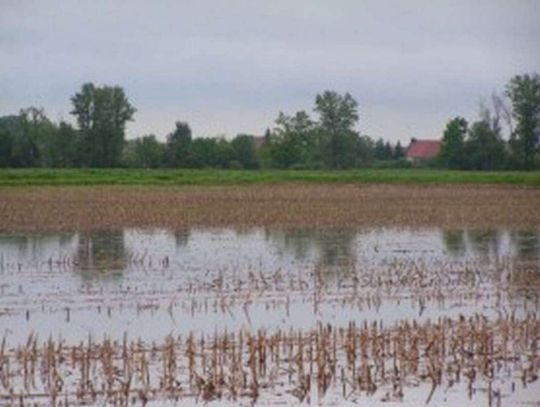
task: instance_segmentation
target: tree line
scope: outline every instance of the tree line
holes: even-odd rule
[[[503,96],[493,93],[490,102],[481,104],[478,120],[470,123],[463,117],[456,117],[448,122],[443,134],[441,151],[436,164],[443,167],[453,169],[490,170],[510,169],[529,170],[540,168],[540,76],[536,74],[530,75],[526,74],[513,77],[506,86]],[[505,138],[503,134],[504,126],[509,137]]]
[[[134,119],[136,111],[120,86],[98,86],[87,82],[71,99],[72,111],[77,126],[64,121],[56,123],[49,119],[42,108],[31,107],[21,110],[18,115],[0,117],[0,167],[64,167],[200,168],[256,169],[261,168],[304,169],[341,169],[367,167],[406,167],[411,165],[405,158],[405,149],[399,142],[393,144],[380,138],[376,140],[355,130],[359,120],[358,103],[350,94],[325,91],[316,96],[312,115],[303,110],[290,115],[280,112],[272,129],[267,129],[263,137],[241,134],[231,139],[211,137],[193,138],[189,123],[178,121],[163,143],[152,133],[129,141],[125,137],[126,123]],[[479,119],[470,124],[460,116],[449,121],[443,134],[441,154],[427,164],[446,168],[490,170],[497,169],[533,169],[539,167],[540,115],[540,77],[536,74],[515,76],[506,86],[504,97],[493,95],[491,103],[481,106]],[[503,135],[504,125],[510,134],[506,139]]]

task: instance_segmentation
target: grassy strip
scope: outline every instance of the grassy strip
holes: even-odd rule
[[[266,170],[258,171],[236,170],[153,170],[131,169],[2,169],[0,173],[0,186],[61,185],[222,185],[265,184],[295,182],[320,183],[354,183],[427,184],[498,184],[540,186],[540,172],[482,172],[421,169],[368,169],[341,171],[298,171]]]

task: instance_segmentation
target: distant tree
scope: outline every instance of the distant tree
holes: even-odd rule
[[[241,164],[242,168],[249,169],[255,169],[259,167],[259,164],[257,154],[256,154],[252,136],[239,134],[231,142],[231,146],[233,154],[233,160]]]
[[[11,157],[13,141],[10,133],[6,130],[0,127],[0,167],[9,167],[11,163]]]
[[[385,160],[389,160],[393,159],[393,149],[390,143],[390,142],[387,141],[384,146],[384,158]]]
[[[74,166],[77,162],[77,153],[78,133],[73,127],[73,126],[65,122],[61,121],[57,128],[49,135],[43,148],[44,150],[42,154],[44,163],[48,167],[64,168]]]
[[[455,117],[447,123],[443,136],[441,150],[439,156],[442,166],[453,169],[459,169],[464,167],[465,163],[464,151],[465,139],[467,132],[467,121],[461,117]]]
[[[375,142],[374,149],[374,153],[375,159],[380,160],[385,160],[386,158],[386,153],[384,139],[380,138]]]
[[[355,142],[355,137],[350,137],[355,133],[354,128],[358,121],[358,104],[350,94],[341,95],[334,91],[326,91],[316,96],[314,109],[319,115],[319,125],[322,135],[325,139],[328,147],[329,165],[332,168],[343,168],[350,165],[351,156],[350,152],[351,144]]]
[[[280,112],[276,122],[277,126],[274,131],[265,147],[271,160],[274,165],[280,168],[289,168],[295,166],[309,167],[313,161],[318,160],[318,141],[314,123],[305,111],[299,111],[293,117]]]
[[[399,140],[398,140],[395,146],[394,151],[393,157],[397,160],[401,159],[405,157],[405,153],[403,148]]]
[[[138,164],[135,152],[136,143],[138,139],[125,140],[121,158],[121,162],[123,167],[132,168],[137,168]]]
[[[15,167],[31,167],[48,166],[48,157],[46,156],[47,146],[56,131],[54,124],[48,119],[43,109],[34,107],[30,107],[21,110],[15,121],[11,124],[13,145],[12,150],[11,165]]]
[[[265,144],[269,143],[271,138],[271,134],[272,134],[269,128],[267,128],[264,134],[264,138]]]
[[[135,140],[134,153],[136,165],[137,167],[146,168],[158,168],[163,165],[164,149],[163,144],[158,141],[154,135],[147,135]]]
[[[190,158],[192,137],[192,133],[188,123],[178,121],[175,125],[175,130],[167,136],[166,150],[168,166],[173,167],[181,167],[185,168],[190,166]]]
[[[128,121],[133,120],[133,116],[136,111],[127,98],[122,88],[117,86],[107,86],[97,87],[91,83],[86,83],[71,99],[73,106],[71,113],[76,117],[80,133],[80,158],[83,165],[94,167],[114,167],[119,165],[125,139],[125,126]]]
[[[227,168],[230,166],[230,162],[234,159],[234,151],[232,146],[230,142],[223,137],[219,137],[221,138],[217,138],[215,147],[216,149],[216,155],[217,161],[216,166],[220,168]]]
[[[218,147],[218,140],[211,138],[195,138],[191,144],[191,166],[195,168],[200,168],[211,167],[213,168],[221,166]]]
[[[370,165],[374,158],[374,142],[369,136],[363,135],[357,137],[356,143],[356,147],[354,153],[356,157],[356,161],[355,166],[360,167],[364,167]]]
[[[504,143],[499,135],[490,125],[486,120],[481,120],[472,124],[468,132],[468,136],[464,148],[465,155],[467,158],[467,168],[477,170],[493,170],[500,169],[504,166],[505,160],[505,150]]]
[[[513,116],[516,121],[516,126],[514,131],[511,136],[510,144],[515,161],[519,162],[523,168],[529,170],[533,169],[534,165],[535,154],[537,153],[540,140],[540,77],[538,74],[526,75],[518,75],[511,79],[506,88],[506,94],[510,99],[512,104]]]

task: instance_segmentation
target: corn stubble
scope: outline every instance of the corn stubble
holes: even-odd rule
[[[19,232],[96,230],[132,227],[163,227],[175,229],[193,226],[311,226],[340,227],[353,225],[362,226],[384,226],[511,227],[539,227],[540,223],[536,208],[540,207],[540,189],[502,186],[341,185],[286,184],[269,186],[199,187],[168,188],[164,187],[39,187],[0,189],[0,232]]]
[[[491,321],[479,315],[454,319],[446,318],[421,323],[414,320],[402,321],[390,327],[375,323],[358,326],[353,323],[344,328],[322,325],[307,331],[250,331],[224,332],[206,336],[168,337],[161,343],[145,343],[140,340],[129,340],[126,336],[120,341],[91,339],[73,346],[50,338],[43,342],[31,334],[26,343],[14,348],[8,348],[4,340],[0,348],[0,400],[11,405],[68,405],[102,403],[115,406],[144,405],[153,400],[193,398],[201,402],[219,399],[256,401],[264,393],[286,394],[301,401],[308,401],[313,394],[322,399],[331,390],[347,400],[368,395],[385,400],[401,400],[409,387],[427,383],[431,388],[426,403],[438,387],[447,389],[462,383],[471,398],[481,388],[488,389],[490,404],[501,394],[494,384],[498,378],[506,378],[514,391],[516,386],[526,386],[537,380],[540,363],[538,344],[540,337],[540,321],[532,314],[525,318],[503,317]]]

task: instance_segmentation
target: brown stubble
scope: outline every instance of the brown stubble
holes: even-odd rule
[[[126,227],[163,227],[167,228],[241,226],[309,226],[313,227],[374,226],[415,227],[427,226],[450,227],[484,227],[535,228],[540,226],[540,189],[502,186],[343,185],[280,184],[282,185],[214,187],[28,187],[0,189],[0,232],[24,232],[110,229]]]

